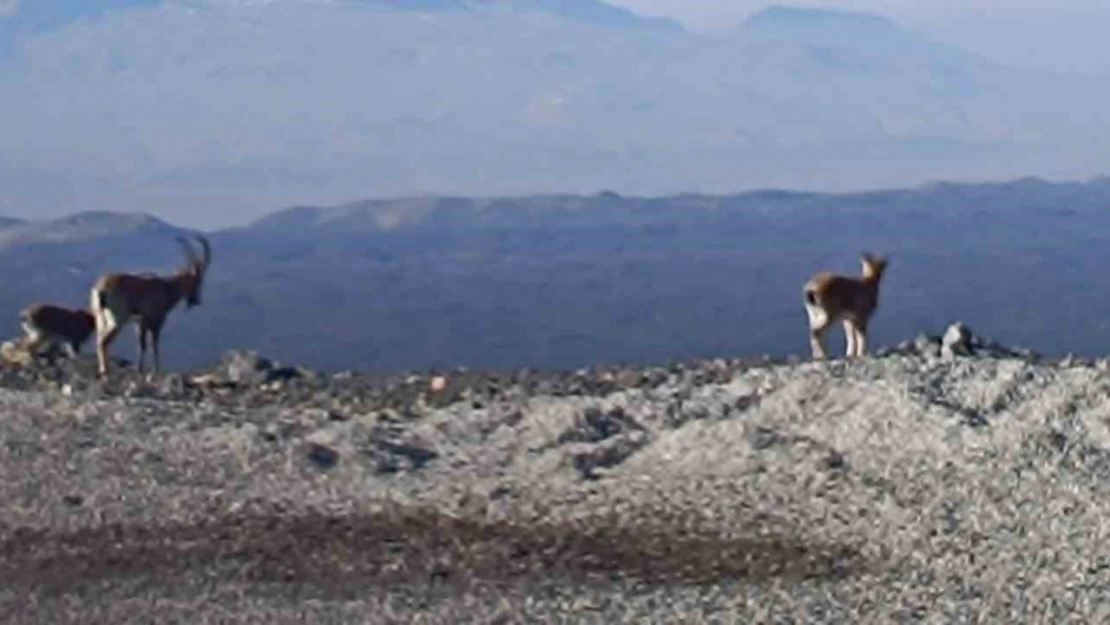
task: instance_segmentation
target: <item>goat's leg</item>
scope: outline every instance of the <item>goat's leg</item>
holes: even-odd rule
[[[811,327],[809,332],[810,336],[810,342],[812,354],[815,360],[825,360],[827,356],[823,343],[823,334],[828,325],[827,323],[815,327]]]
[[[140,322],[136,324],[138,348],[137,371],[141,374],[145,368],[145,354],[147,350],[147,341],[148,329],[145,323]]]
[[[150,329],[154,363],[154,373],[161,373],[161,367],[160,336],[162,328],[161,323],[152,324]]]
[[[842,322],[846,343],[845,357],[850,358],[854,356],[857,348],[857,335],[855,325],[851,319],[844,319]]]
[[[103,378],[107,376],[108,372],[107,353],[108,349],[119,333],[121,328],[113,317],[105,316],[98,321],[97,334],[97,347],[98,375]]]
[[[867,352],[867,325],[865,322],[857,324],[856,329],[856,357],[864,357]]]
[[[831,321],[830,317],[826,311],[818,305],[807,302],[805,305],[809,330],[810,344],[813,358],[818,360],[826,358],[822,337],[823,333]]]

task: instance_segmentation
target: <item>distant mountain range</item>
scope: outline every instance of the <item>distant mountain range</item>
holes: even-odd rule
[[[1088,178],[1110,168],[1110,81],[1006,68],[927,38],[880,16],[778,5],[759,12],[723,36],[687,32],[673,22],[643,17],[597,0],[429,0],[419,3],[366,0],[121,0],[80,3],[42,0],[23,3],[0,23],[9,51],[0,62],[0,210],[19,214],[61,215],[91,208],[156,212],[190,224],[241,224],[278,204],[417,194],[486,195],[614,191],[626,194],[725,193],[764,186],[847,191],[942,179],[966,181],[1020,177],[1032,172],[1050,179]]]
[[[151,8],[166,4],[175,4],[188,7],[264,7],[268,5],[342,6],[355,7],[361,5],[405,12],[483,13],[497,11],[544,12],[587,23],[620,27],[680,30],[681,26],[674,20],[641,16],[619,7],[597,0],[168,0],[92,0],[81,2],[65,0],[14,1],[8,19],[0,21],[0,36],[9,36],[13,33],[29,33],[47,31],[85,19],[95,18],[123,10]]]
[[[662,362],[671,358],[808,353],[800,284],[819,268],[857,274],[859,250],[889,252],[892,262],[872,331],[875,348],[943,328],[955,318],[1007,344],[1027,346],[1049,354],[1110,352],[1110,180],[1105,177],[1082,182],[1054,183],[1032,177],[994,184],[938,184],[843,195],[769,189],[722,196],[691,194],[660,197],[634,197],[611,193],[474,198],[437,196],[356,202],[332,207],[300,206],[271,213],[247,225],[209,232],[215,251],[202,308],[175,311],[165,336],[167,364],[178,367],[211,361],[227,348],[252,348],[283,361],[378,372],[458,366],[560,368],[603,362]],[[82,305],[97,274],[110,269],[168,271],[183,260],[172,236],[192,232],[145,214],[80,213],[57,220],[7,221],[0,225],[0,330],[15,334],[17,308],[35,299]],[[130,334],[119,342],[118,355],[132,356],[134,341]]]

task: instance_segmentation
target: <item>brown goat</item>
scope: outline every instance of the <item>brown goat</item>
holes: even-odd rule
[[[203,255],[199,257],[185,238],[177,237],[186,257],[186,265],[170,276],[115,272],[104,274],[95,283],[90,292],[91,308],[96,319],[98,374],[103,377],[107,375],[107,350],[125,325],[132,322],[136,324],[139,343],[138,370],[143,371],[145,354],[149,343],[153,356],[155,373],[161,370],[160,337],[167,316],[181,300],[185,300],[186,310],[201,304],[201,286],[211,260],[211,248],[207,238],[197,235]]]
[[[888,264],[888,259],[863,252],[861,256],[862,274],[860,278],[849,277],[826,272],[820,272],[807,281],[803,289],[804,303],[808,318],[811,349],[815,359],[827,358],[821,335],[836,320],[842,320],[846,338],[846,357],[863,357],[866,353],[868,324],[878,305],[879,286],[884,272]]]

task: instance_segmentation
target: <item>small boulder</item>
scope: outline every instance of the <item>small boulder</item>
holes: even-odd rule
[[[4,361],[12,364],[27,365],[34,362],[34,356],[27,350],[25,345],[22,341],[16,340],[9,340],[0,345],[0,356]]]
[[[178,373],[169,373],[163,377],[159,385],[159,390],[162,395],[172,397],[176,397],[184,395],[187,389],[187,384],[184,376]]]
[[[633,432],[603,442],[599,444],[587,445],[579,444],[569,451],[567,458],[582,479],[592,481],[601,478],[605,473],[621,464],[650,442],[650,436],[645,432]]]
[[[972,332],[961,322],[957,321],[949,326],[942,337],[941,346],[941,352],[944,357],[963,356],[972,354]]]
[[[636,431],[644,431],[643,427],[619,406],[603,412],[599,407],[592,406],[585,409],[581,415],[577,418],[573,426],[558,436],[557,444],[576,443],[580,442],[589,443],[597,443],[621,434]]]
[[[224,356],[221,363],[221,367],[226,378],[231,382],[238,384],[256,385],[263,384],[271,380],[275,369],[272,362],[253,351],[229,351]]]
[[[316,442],[310,442],[308,446],[307,455],[308,459],[314,464],[320,468],[325,470],[333,468],[338,464],[340,457],[338,451],[330,446]]]
[[[920,356],[929,357],[936,357],[941,355],[943,346],[943,340],[939,337],[924,334],[920,334],[914,340],[912,344],[912,351]]]

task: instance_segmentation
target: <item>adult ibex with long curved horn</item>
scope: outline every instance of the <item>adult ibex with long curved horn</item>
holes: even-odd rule
[[[115,272],[105,274],[98,278],[91,290],[90,297],[91,309],[96,319],[96,342],[99,376],[107,376],[107,350],[124,326],[132,322],[136,323],[139,345],[138,370],[143,371],[145,354],[149,345],[152,350],[155,372],[161,371],[160,334],[168,314],[183,298],[187,309],[200,305],[202,283],[211,260],[211,247],[206,237],[195,235],[202,248],[202,256],[198,257],[194,249],[184,237],[178,237],[188,264],[169,276]]]

